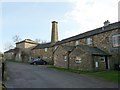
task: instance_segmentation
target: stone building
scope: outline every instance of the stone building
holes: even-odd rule
[[[30,39],[26,39],[22,41],[16,43],[15,54],[15,60],[22,61],[28,61],[31,56],[31,49],[32,49],[39,44],[34,41]]]
[[[54,63],[53,58],[53,53],[54,47],[53,47],[56,43],[57,41],[58,43],[58,22],[54,21],[52,23],[52,27],[51,38],[51,42],[42,44],[38,44],[37,46],[32,49],[32,53],[34,58],[38,57],[38,56],[42,58],[42,59],[46,61],[50,64],[53,64]]]
[[[2,61],[3,58],[3,55],[4,54],[0,53],[0,66]]]
[[[116,22],[111,24],[109,23],[105,24],[104,26],[81,34],[65,39],[62,40],[56,43],[56,46],[62,45],[75,46],[76,46],[75,50],[72,51],[74,52],[71,52],[70,56],[75,56],[73,57],[68,57],[72,59],[70,60],[69,60],[69,65],[68,66],[72,68],[85,69],[85,70],[90,69],[90,67],[94,69],[109,69],[113,69],[115,64],[120,64],[119,57],[120,55],[118,51],[120,50],[120,32],[120,22]],[[54,65],[60,67],[65,67],[65,63],[68,62],[68,60],[65,60],[64,64],[59,65],[60,62],[64,63],[61,60],[64,58],[60,59],[61,55],[59,55],[57,57],[58,52],[60,54],[61,52],[61,54],[65,51],[62,52],[62,48],[61,50],[57,50],[55,51],[54,60]],[[100,51],[100,55],[95,55],[91,53],[89,55],[89,51],[85,48],[87,48],[90,50],[96,51]],[[76,66],[76,61],[82,63],[77,63],[77,65]],[[82,55],[84,59],[84,60],[81,59]],[[83,62],[86,63],[86,67],[84,63],[81,61],[85,61]],[[90,57],[91,58],[86,58],[86,57]],[[82,47],[81,49],[80,50],[81,45]],[[85,46],[89,46],[89,48],[88,47]],[[64,56],[65,55],[61,56],[64,57]],[[89,65],[87,63],[88,61]],[[83,48],[84,48],[84,50],[82,49]],[[60,49],[59,47],[58,49]],[[76,54],[77,52],[77,56]],[[92,58],[91,56],[92,54]],[[93,57],[94,55],[94,59]],[[102,52],[104,53],[101,53]],[[65,57],[66,59],[66,56]]]
[[[40,44],[33,48],[32,51],[32,57],[37,58],[39,57],[46,61],[50,64],[52,64],[53,60],[52,62],[52,47],[51,43],[47,43],[43,44]]]
[[[5,59],[9,60],[14,59],[14,49],[11,49],[9,50],[5,52],[4,51],[4,55]]]
[[[4,52],[5,59],[7,59],[11,60],[11,59],[19,61],[28,61],[31,56],[31,49],[32,49],[39,44],[35,42],[30,39],[26,39],[22,41],[16,43],[16,47],[13,49],[7,50],[9,51]]]
[[[68,60],[70,52],[72,52],[75,47],[75,46],[62,45],[58,45],[54,52],[54,66],[60,67],[63,68],[67,68],[69,65]]]
[[[58,41],[58,22],[54,21],[52,23],[52,29],[51,42],[42,44],[35,43],[35,42],[29,39],[16,43],[16,47],[14,51],[14,55],[15,55],[17,60],[28,60],[29,57],[35,57],[33,58],[40,57],[45,60],[51,64],[53,64],[57,67],[66,68],[72,68],[82,70],[99,70],[114,69],[114,66],[120,64],[119,55],[120,57],[119,49],[120,51],[120,22],[110,23],[108,20],[104,22],[104,26],[97,28],[93,30],[88,31],[84,33],[79,34],[75,36]]]
[[[0,52],[0,60],[2,60],[3,56],[2,52],[1,54]]]
[[[75,46],[77,47],[71,52],[69,56],[70,56],[70,60],[69,63],[70,61],[69,65],[70,63],[70,68],[84,70],[102,70],[109,69],[109,64],[107,60],[111,55],[110,55],[102,50],[96,47],[92,47],[87,45],[77,45],[79,46]]]
[[[71,46],[63,45],[59,45],[54,54],[55,58],[54,56],[54,65],[58,67],[65,68],[69,68],[83,70],[104,70],[109,68],[108,64],[105,60],[106,58],[112,56],[107,53],[95,47],[91,47],[87,45],[83,45]]]

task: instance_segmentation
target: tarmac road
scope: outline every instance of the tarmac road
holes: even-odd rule
[[[33,65],[18,63],[11,62],[7,62],[7,66],[8,70],[7,70],[9,74],[9,78],[5,83],[6,87],[9,88],[116,88],[119,86],[115,83],[110,82],[103,80],[97,79],[92,77],[84,76],[82,75],[69,72],[65,72],[50,68],[47,68],[47,66],[37,65]]]

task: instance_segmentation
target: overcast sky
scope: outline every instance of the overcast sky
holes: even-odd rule
[[[51,22],[55,20],[56,21],[58,22],[59,34],[59,40],[60,40],[79,34],[103,26],[103,22],[107,20],[108,20],[112,23],[117,22],[118,20],[118,4],[119,0],[4,0],[0,1],[0,51],[4,51],[4,49],[7,43],[10,44],[8,43],[14,44],[12,38],[13,36],[18,35],[19,35],[22,40],[30,38],[29,39],[35,40],[36,38],[39,39],[43,40],[50,41],[51,37]]]

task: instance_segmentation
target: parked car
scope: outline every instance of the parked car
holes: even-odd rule
[[[38,59],[33,59],[30,63],[30,64],[37,65],[46,65],[47,63],[47,62],[41,59],[37,58]]]

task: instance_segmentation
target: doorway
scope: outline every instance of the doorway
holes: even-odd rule
[[[104,68],[109,69],[109,63],[108,58],[109,57],[105,56],[105,65],[106,67]]]

